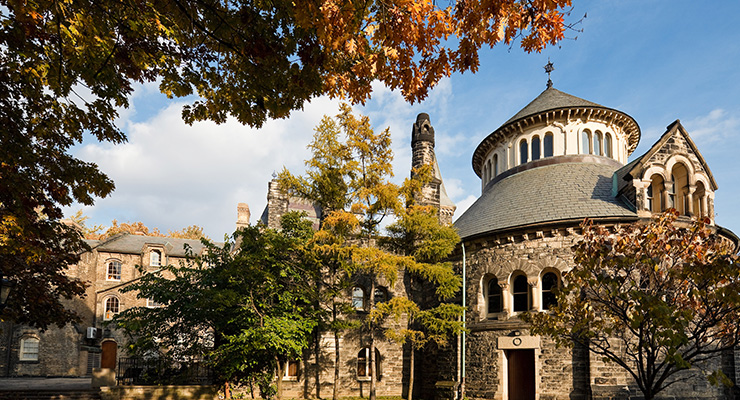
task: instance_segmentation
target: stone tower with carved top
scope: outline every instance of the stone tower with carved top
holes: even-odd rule
[[[432,167],[432,180],[422,188],[422,192],[416,200],[420,204],[433,206],[439,210],[440,223],[451,224],[456,207],[447,194],[441,176],[434,149],[435,147],[435,133],[428,114],[424,113],[420,113],[417,117],[412,129],[412,140],[411,144],[412,150],[412,177],[415,172],[414,171],[426,165]]]

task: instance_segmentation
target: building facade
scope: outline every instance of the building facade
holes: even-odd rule
[[[715,225],[713,202],[717,185],[706,162],[679,121],[672,122],[658,141],[644,154],[628,162],[640,139],[639,125],[628,114],[549,88],[481,142],[473,153],[473,169],[481,180],[481,196],[454,223],[462,239],[456,262],[461,271],[465,252],[467,316],[468,333],[464,358],[457,349],[457,361],[465,363],[464,389],[466,397],[503,400],[617,398],[640,395],[632,380],[623,369],[589,354],[587,350],[557,348],[549,338],[530,335],[527,325],[517,316],[525,311],[543,312],[555,299],[551,291],[559,285],[562,274],[574,266],[571,248],[580,238],[579,226],[585,218],[604,225],[633,222],[675,207],[687,223],[691,217],[707,217],[725,238],[737,244],[736,235]],[[674,398],[724,398],[729,395],[725,389],[710,386],[703,375],[694,370],[686,374],[687,380],[660,394]],[[439,381],[463,382],[462,367],[444,369],[437,376]],[[735,380],[734,355],[715,361],[731,379]]]
[[[123,233],[104,240],[87,240],[91,250],[82,254],[80,262],[68,268],[68,274],[89,283],[84,296],[67,302],[67,307],[76,311],[81,317],[80,323],[68,324],[64,328],[50,327],[45,331],[6,322],[1,326],[3,338],[0,348],[0,371],[5,377],[26,376],[90,376],[95,368],[115,368],[119,357],[126,356],[123,352],[126,342],[123,333],[109,327],[107,323],[119,312],[132,307],[157,307],[150,300],[137,298],[136,292],[123,293],[121,289],[142,277],[142,272],[152,272],[164,265],[176,265],[186,262],[186,246],[197,255],[204,248],[199,240],[194,240],[136,235]]]
[[[607,398],[625,398],[639,394],[629,376],[620,368],[594,357],[584,348],[558,349],[550,338],[529,335],[528,325],[517,317],[521,312],[546,310],[564,272],[574,267],[571,247],[581,239],[579,226],[585,218],[607,225],[638,221],[674,207],[685,221],[695,217],[708,217],[720,234],[737,245],[737,236],[715,224],[713,203],[718,186],[699,150],[679,121],[672,122],[657,142],[644,154],[629,160],[642,135],[636,121],[628,114],[549,88],[479,143],[471,158],[474,171],[481,180],[481,197],[454,222],[462,241],[452,260],[461,273],[465,267],[468,334],[464,346],[460,337],[451,347],[419,353],[415,373],[417,398],[460,397],[502,400],[537,400]],[[91,283],[86,297],[69,304],[83,316],[83,323],[41,333],[23,326],[5,326],[0,369],[7,376],[85,376],[98,367],[110,367],[120,355],[124,339],[119,332],[105,328],[104,322],[123,309],[134,306],[157,306],[120,289],[141,276],[135,265],[143,265],[148,272],[165,263],[185,262],[185,244],[198,253],[203,248],[195,241],[121,234],[106,241],[90,242],[92,248],[69,273]],[[409,376],[408,349],[388,341],[376,340],[376,377],[370,377],[368,339],[359,332],[347,332],[337,339],[331,333],[319,334],[316,348],[309,349],[302,360],[288,362],[281,380],[285,398],[330,397],[334,380],[334,346],[340,346],[340,392],[341,396],[368,396],[370,379],[375,379],[378,395],[403,396]],[[418,202],[439,208],[440,221],[450,223],[456,207],[447,195],[434,151],[435,133],[428,114],[419,114],[411,129],[412,172],[423,166],[431,167],[433,178],[423,189]],[[283,194],[274,178],[268,185],[267,205],[260,219],[267,227],[278,228],[280,215],[292,210],[305,211],[317,228],[322,211],[312,203]],[[359,281],[346,293],[361,318],[370,295],[378,301],[406,293],[402,271],[397,282],[376,282],[376,292],[369,294],[370,283]],[[710,386],[701,374],[686,373],[687,380],[662,394],[682,398],[731,398],[727,390]],[[735,379],[735,353],[716,361],[731,379]],[[239,204],[238,226],[249,224],[248,206]]]

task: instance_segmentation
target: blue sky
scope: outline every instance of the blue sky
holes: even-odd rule
[[[411,126],[419,112],[427,112],[436,131],[438,160],[449,195],[458,205],[457,217],[480,193],[479,180],[472,170],[470,156],[479,142],[543,91],[547,80],[543,67],[550,58],[555,67],[552,77],[556,89],[630,114],[642,129],[642,139],[631,159],[644,153],[675,119],[680,119],[706,160],[719,186],[715,199],[716,222],[740,234],[740,213],[736,208],[740,194],[740,176],[737,165],[740,137],[740,31],[737,27],[740,1],[581,1],[575,0],[571,20],[576,21],[587,12],[587,16],[565,40],[539,54],[526,54],[517,47],[501,46],[483,51],[480,71],[446,78],[423,103],[409,105],[400,96],[376,83],[372,100],[355,110],[369,116],[376,129],[391,128],[398,182],[409,174]],[[116,192],[83,210],[93,224],[110,225],[111,220],[140,221],[165,232],[194,224],[202,226],[210,237],[218,240],[235,229],[237,202],[248,202],[254,223],[265,207],[267,183],[272,173],[286,167],[297,174],[303,171],[303,161],[310,156],[306,147],[321,116],[337,114],[339,101],[319,97],[288,119],[268,122],[260,131],[230,121],[225,124],[199,123],[189,127],[179,119],[182,103],[165,99],[152,84],[137,89],[130,109],[122,111],[119,122],[130,142],[117,146],[89,141],[75,148],[76,156],[97,163],[116,183]],[[73,205],[66,212],[72,213],[82,207]]]

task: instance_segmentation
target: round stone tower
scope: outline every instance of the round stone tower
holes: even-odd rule
[[[619,367],[590,356],[586,349],[557,349],[550,339],[529,334],[528,327],[518,316],[524,312],[546,312],[554,300],[553,290],[559,287],[563,273],[573,267],[572,247],[580,238],[580,223],[586,218],[605,225],[633,222],[672,207],[677,208],[685,219],[696,216],[708,216],[717,186],[706,164],[685,130],[678,121],[674,122],[648,152],[628,163],[640,139],[640,127],[628,114],[549,88],[480,142],[472,157],[473,170],[481,179],[481,196],[454,222],[462,241],[456,262],[461,273],[465,254],[468,341],[465,355],[467,372],[465,396],[473,398],[500,399],[559,399],[619,397],[632,380]],[[414,127],[414,163],[421,163],[433,149],[433,134],[426,115],[420,115]],[[439,381],[461,380],[461,376],[439,374]],[[719,231],[737,243],[737,236]],[[677,391],[693,389],[677,385]],[[458,348],[458,367],[463,362]]]

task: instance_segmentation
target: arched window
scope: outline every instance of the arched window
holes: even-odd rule
[[[547,132],[545,135],[544,140],[544,157],[552,157],[554,153],[554,136],[551,132]]]
[[[105,302],[105,307],[104,320],[111,320],[114,316],[120,312],[120,303],[117,297],[109,297]]]
[[[352,290],[352,305],[355,309],[360,310],[365,310],[365,295],[364,290],[360,287],[354,287]]]
[[[386,288],[382,287],[377,287],[375,288],[374,299],[374,303],[377,304],[382,303],[387,301],[389,297]]]
[[[29,337],[21,339],[20,344],[19,359],[22,361],[38,361],[39,349],[39,339],[34,337]]]
[[[501,287],[499,286],[497,278],[493,277],[489,281],[487,285],[487,291],[486,295],[487,299],[487,313],[489,318],[494,317],[503,310],[502,293]]]
[[[593,154],[598,155],[603,155],[602,148],[602,134],[600,131],[596,131],[593,138]]]
[[[532,151],[532,161],[540,159],[540,140],[539,136],[534,136],[532,139],[532,143],[531,147]]]
[[[591,134],[589,130],[584,130],[582,133],[581,154],[593,154],[593,152],[591,146]]]
[[[612,158],[612,139],[611,134],[607,132],[605,135],[604,142],[604,154],[607,158],[608,157]]]
[[[542,310],[548,310],[552,306],[557,304],[556,296],[553,290],[559,286],[559,280],[557,275],[553,272],[546,272],[542,277],[542,286],[541,284],[542,292]]]
[[[527,141],[526,139],[522,139],[520,143],[519,149],[520,153],[520,164],[524,164],[528,162],[528,148]]]
[[[660,213],[666,208],[664,204],[663,197],[665,187],[664,186],[664,181],[662,176],[656,174],[651,177],[651,182],[647,189],[647,209],[653,213]]]
[[[161,260],[162,256],[160,250],[151,250],[150,253],[150,266],[161,266]]]
[[[530,310],[530,287],[528,283],[526,275],[521,274],[515,276],[513,280],[513,294],[513,312],[524,312]]]
[[[370,380],[371,375],[370,364],[370,347],[366,347],[361,349],[357,356],[357,378],[361,380]],[[375,351],[375,355],[374,359],[375,363],[376,380],[379,380],[382,375],[381,362],[381,356],[379,351],[376,347]]]
[[[499,172],[498,165],[498,158],[497,154],[494,154],[493,157],[493,175],[494,179],[498,174]]]
[[[110,260],[107,265],[107,271],[106,280],[112,280],[121,281],[121,274],[122,266],[120,261],[116,260]]]
[[[689,215],[689,191],[688,172],[686,167],[682,163],[677,163],[672,170],[673,189],[674,201],[674,208],[678,211],[680,215]]]
[[[485,183],[489,182],[491,178],[491,162],[489,159],[486,164],[485,173]]]

